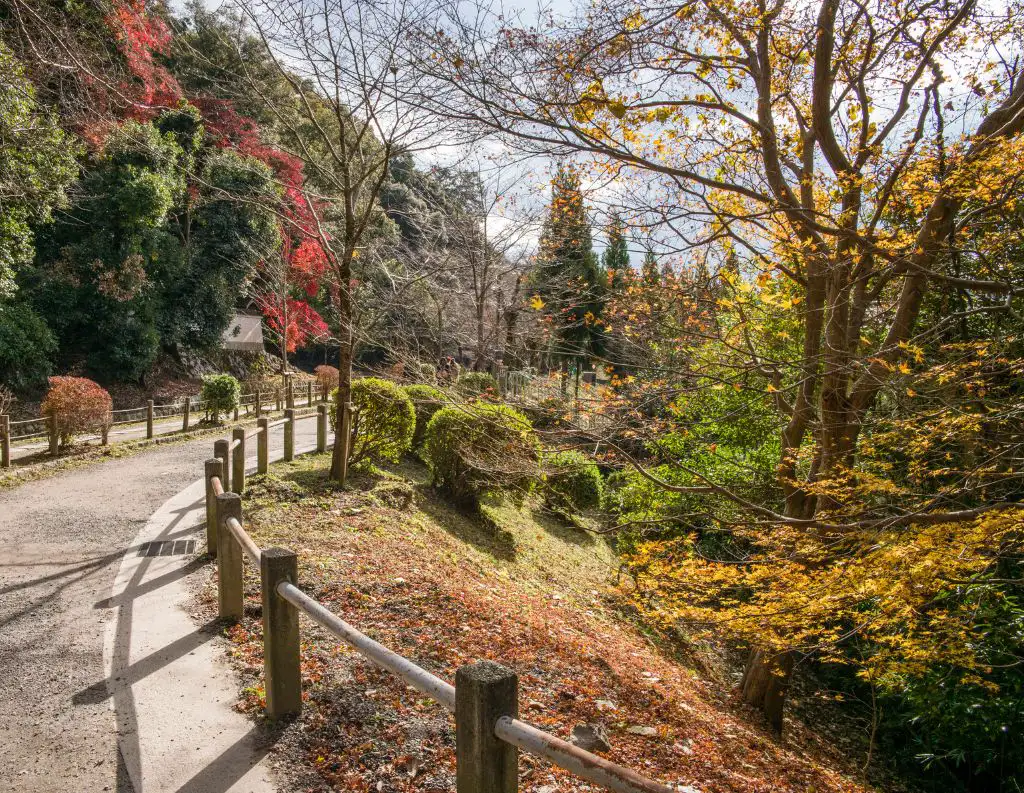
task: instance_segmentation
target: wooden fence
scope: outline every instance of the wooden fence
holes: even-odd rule
[[[293,551],[278,547],[260,549],[244,529],[241,494],[244,489],[246,441],[255,437],[258,445],[257,472],[268,471],[269,432],[281,425],[284,432],[284,460],[293,459],[296,415],[289,410],[283,420],[270,422],[263,418],[255,431],[234,428],[231,439],[217,440],[213,457],[205,462],[207,548],[216,559],[218,574],[218,609],[220,617],[236,621],[243,615],[243,566],[246,558],[259,570],[261,583],[266,711],[271,718],[298,715],[302,708],[302,686],[300,670],[300,612],[371,660],[455,714],[457,793],[515,793],[518,789],[518,753],[520,749],[545,759],[596,785],[621,793],[672,793],[673,789],[558,738],[518,719],[518,675],[500,664],[484,661],[458,668],[454,686],[363,634],[301,589],[298,577],[298,557]],[[327,406],[318,407],[317,451],[326,451]]]
[[[181,401],[166,405],[157,405],[152,399],[144,406],[111,411],[110,422],[99,429],[100,445],[108,445],[110,432],[113,428],[145,424],[145,439],[153,439],[157,434],[155,421],[180,416],[182,420],[181,431],[185,432],[196,425],[192,415],[207,412],[208,404],[196,396],[186,396]],[[258,419],[266,411],[281,411],[286,408],[293,408],[304,399],[308,407],[316,401],[325,402],[330,394],[319,385],[310,381],[296,393],[290,379],[287,387],[242,394],[233,416],[234,420],[255,415]],[[16,442],[27,442],[48,439],[48,455],[58,456],[60,448],[60,427],[55,415],[24,420],[14,421],[7,415],[0,414],[0,468],[10,467],[12,460],[12,449]]]

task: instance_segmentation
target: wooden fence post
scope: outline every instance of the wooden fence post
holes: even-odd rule
[[[59,434],[58,430],[57,417],[55,413],[54,413],[49,416],[49,423],[48,427],[49,437],[49,451],[52,456],[57,456],[59,452]]]
[[[0,466],[7,468],[11,465],[11,437],[10,419],[9,415],[2,415],[0,418],[0,434],[2,434],[2,438],[0,438]]]
[[[257,444],[257,471],[260,475],[268,473],[269,467],[269,419],[264,417],[257,420],[258,427]]]
[[[243,614],[243,551],[226,525],[228,519],[233,517],[241,523],[242,517],[241,497],[236,493],[225,493],[217,497],[217,555],[218,577],[218,605],[220,617],[235,620],[240,619]]]
[[[307,381],[307,407],[311,407],[313,402],[313,388],[312,381]]]
[[[266,702],[268,717],[275,718],[300,714],[302,706],[300,663],[300,647],[299,616],[297,608],[280,596],[276,588],[283,580],[297,585],[297,556],[293,551],[275,547],[261,551],[261,577]]]
[[[317,420],[317,452],[325,452],[327,443],[328,410],[328,406],[324,404],[318,405]]]
[[[456,673],[456,706],[455,710],[456,738],[457,793],[516,793],[518,781],[518,748],[499,740],[493,731],[499,717],[508,716],[515,718],[518,714],[518,679],[514,672],[494,662],[482,661],[477,663],[460,667]]]
[[[225,439],[218,439],[214,445],[214,456],[222,461],[221,481],[225,492],[231,492],[229,467],[230,453],[230,443]]]
[[[290,461],[294,459],[295,421],[295,410],[289,407],[285,412],[284,437],[284,451],[283,460]]]
[[[278,412],[282,410],[281,388],[275,388],[275,395],[276,409]]]
[[[183,421],[182,432],[188,432],[190,421],[191,399],[188,395],[185,398],[183,413]]]
[[[255,393],[255,414],[257,418],[261,417],[262,413],[262,397],[261,392],[257,389]]]
[[[147,439],[152,439],[154,436],[154,400],[147,400],[146,436]]]
[[[291,409],[295,407],[294,397],[293,376],[288,376],[286,383],[286,408]]]
[[[222,478],[223,474],[221,461],[215,457],[205,460],[206,508],[206,528],[207,552],[211,557],[215,557],[217,553],[217,529],[216,496],[213,489],[212,482],[213,477]]]
[[[241,427],[235,427],[232,431],[232,444],[237,443],[233,450],[231,479],[233,487],[233,491],[240,495],[244,492],[245,482],[245,430]]]

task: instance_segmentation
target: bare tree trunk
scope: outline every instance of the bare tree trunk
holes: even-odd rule
[[[348,444],[342,436],[344,410],[351,398],[352,366],[353,353],[352,321],[351,278],[351,257],[346,253],[339,265],[339,366],[338,400],[336,406],[336,423],[335,442],[332,456],[331,479],[344,485],[347,472],[347,456]]]
[[[781,735],[782,729],[785,698],[792,674],[793,664],[793,654],[789,652],[771,654],[756,648],[751,652],[741,684],[741,695],[744,702],[760,709],[764,712],[769,724],[776,733]]]

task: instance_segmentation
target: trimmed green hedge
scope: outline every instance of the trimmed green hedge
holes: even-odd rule
[[[421,384],[407,385],[403,390],[413,403],[415,411],[415,429],[412,444],[413,448],[419,448],[424,440],[428,423],[436,412],[444,406],[446,401],[445,394],[433,386]]]
[[[241,387],[239,381],[231,374],[204,375],[200,395],[201,400],[206,403],[206,409],[213,421],[219,421],[221,414],[227,415],[235,410],[240,404]]]
[[[502,404],[476,403],[460,407],[448,406],[437,411],[427,426],[424,448],[425,459],[432,472],[435,485],[463,504],[478,504],[481,496],[487,493],[509,495],[518,503],[533,489],[539,476],[540,445],[528,419],[519,411]]]
[[[456,380],[455,387],[462,394],[468,396],[480,396],[485,395],[498,396],[500,392],[497,380],[490,374],[486,372],[471,372],[461,373]]]
[[[413,403],[401,387],[386,379],[370,377],[354,380],[351,389],[351,400],[357,411],[352,420],[352,440],[348,462],[355,464],[367,460],[396,462],[411,449],[416,422],[416,416]],[[336,429],[337,404],[339,392],[336,388],[332,393],[333,408],[330,413],[331,427]]]
[[[552,455],[545,460],[546,476],[546,487],[545,500],[553,507],[578,511],[596,508],[601,505],[604,491],[604,484],[599,468],[593,460],[578,451],[562,451]]]

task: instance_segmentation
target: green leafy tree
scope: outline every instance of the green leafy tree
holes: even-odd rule
[[[65,364],[83,359],[90,371],[101,377],[136,381],[148,372],[161,349],[204,348],[216,345],[258,261],[281,244],[274,209],[278,194],[268,167],[252,158],[205,145],[204,130],[196,108],[185,105],[162,114],[152,123],[125,122],[113,131],[80,188],[81,199],[48,233],[47,244],[37,262],[34,301],[60,339]]]
[[[631,265],[629,253],[625,237],[625,224],[620,215],[613,215],[607,230],[607,246],[602,256],[602,264],[607,274],[609,288],[616,291],[622,288],[626,282]]]
[[[66,189],[77,175],[76,158],[78,147],[50,115],[37,105],[33,84],[26,78],[22,65],[4,44],[0,41],[0,299],[10,297],[15,290],[15,272],[32,261],[34,250],[33,225],[50,221],[52,209],[67,204]]]
[[[43,386],[52,370],[52,361],[56,351],[56,341],[43,319],[37,315],[27,303],[18,300],[5,303],[0,302],[0,383],[16,392],[21,392]]]

